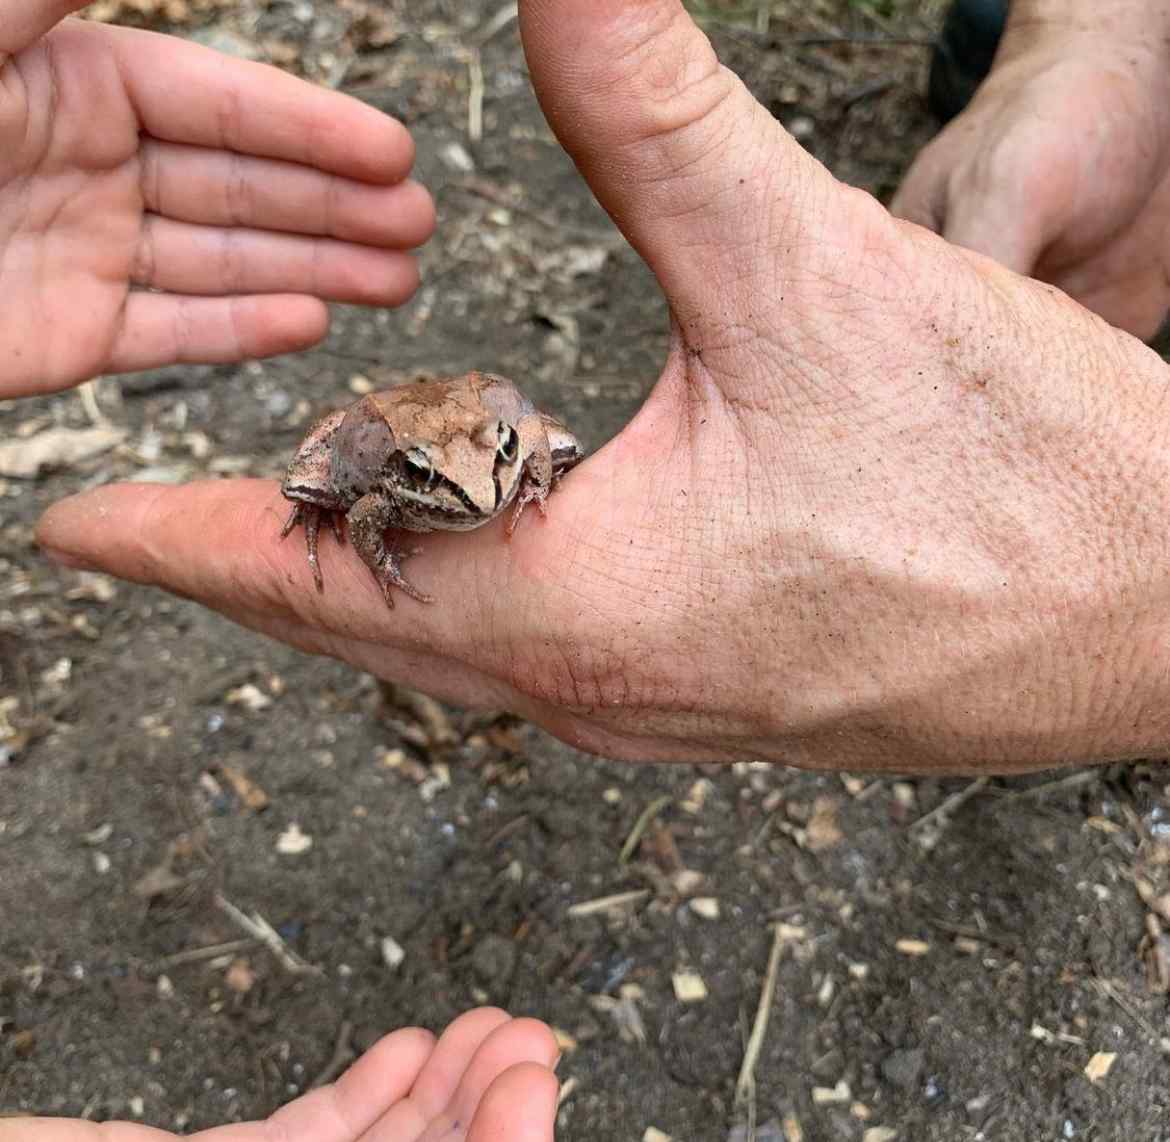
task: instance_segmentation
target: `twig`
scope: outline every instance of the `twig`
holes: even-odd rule
[[[214,959],[220,956],[248,950],[255,946],[260,937],[249,938],[232,941],[186,950],[164,957],[150,965],[151,970],[156,970]]]
[[[1020,948],[1020,939],[1011,936],[990,931],[981,928],[962,925],[938,918],[928,918],[928,923],[939,930],[949,934],[977,941],[1010,950],[1014,950]]]
[[[293,974],[322,974],[322,969],[305,961],[289,948],[279,934],[263,917],[256,912],[250,917],[220,894],[216,893],[214,903],[239,927],[268,948],[287,971]]]
[[[1170,1053],[1170,1041],[1132,1004],[1130,1000],[1122,995],[1111,981],[1097,975],[1091,982],[1100,993],[1113,1000],[1137,1025],[1158,1042],[1164,1053]]]
[[[1050,782],[1037,785],[1019,791],[997,791],[998,795],[1004,800],[1019,800],[1045,796],[1049,793],[1062,791],[1082,786],[1090,783],[1099,777],[1099,772],[1094,769],[1076,773]]]
[[[619,864],[624,865],[629,861],[649,823],[654,819],[663,808],[672,803],[672,797],[665,795],[657,798],[650,803],[638,817],[619,854]]]
[[[489,41],[507,25],[518,18],[518,3],[512,3],[502,6],[478,31],[474,37],[474,42],[480,48]]]
[[[735,1097],[737,1104],[748,1101],[749,1121],[749,1138],[754,1132],[755,1102],[755,1071],[768,1026],[779,965],[784,948],[785,926],[778,923],[774,929],[774,936],[766,972],[755,1017],[736,1085]]]
[[[102,411],[97,401],[97,396],[96,392],[98,379],[92,379],[80,385],[77,391],[84,409],[92,424],[99,427],[109,426],[110,420]]]
[[[572,905],[568,908],[567,913],[570,917],[579,917],[592,915],[601,912],[639,902],[650,895],[650,889],[638,889],[615,894]]]
[[[349,1021],[343,1021],[339,1029],[332,1057],[325,1067],[310,1084],[310,1089],[315,1089],[333,1082],[348,1066],[356,1057],[356,1052],[352,1044],[353,1024]]]
[[[502,826],[485,841],[483,848],[488,849],[493,848],[502,841],[526,825],[529,819],[528,814],[523,813]]]
[[[757,35],[761,36],[765,36],[769,33],[771,14],[771,0],[757,0],[756,22],[755,29]]]
[[[580,224],[541,212],[514,200],[504,189],[481,178],[470,177],[448,183],[444,189],[453,189],[479,197],[528,218],[549,229],[555,230],[562,235],[613,247],[617,249],[625,245],[625,240],[616,229],[605,230]],[[436,275],[432,274],[429,280],[434,281]]]
[[[468,60],[469,82],[468,113],[468,139],[474,144],[481,143],[483,135],[483,117],[484,79],[481,56],[478,48],[472,48],[469,52]]]
[[[912,823],[909,829],[921,831],[935,824],[941,824],[966,802],[984,789],[991,778],[982,777],[973,781],[961,790],[947,798],[938,806]]]

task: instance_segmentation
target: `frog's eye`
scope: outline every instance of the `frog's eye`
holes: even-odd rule
[[[518,435],[514,427],[502,421],[498,425],[498,438],[497,451],[500,458],[506,463],[511,464],[517,459],[519,444]]]
[[[408,477],[428,490],[433,486],[437,478],[437,474],[429,458],[421,450],[415,449],[406,454],[403,461],[404,469]]]

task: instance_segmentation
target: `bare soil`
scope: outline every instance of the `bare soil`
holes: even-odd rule
[[[485,92],[482,142],[468,141],[469,53],[498,10],[485,1],[212,3],[205,0],[108,0],[101,14],[207,39],[340,85],[404,118],[419,140],[419,173],[439,197],[442,233],[424,254],[424,291],[398,314],[340,309],[329,341],[315,353],[237,368],[185,368],[99,382],[96,406],[129,434],[120,448],[41,479],[0,483],[0,1111],[127,1117],[182,1131],[263,1115],[337,1068],[330,1065],[402,1023],[439,1027],[466,1007],[487,1001],[550,1021],[564,1037],[562,1139],[639,1139],[652,1126],[678,1140],[744,1138],[734,1092],[778,920],[783,941],[770,1024],[754,1073],[758,1137],[819,1140],[1154,1139],[1170,1137],[1166,948],[1161,922],[1170,922],[1170,785],[1156,763],[986,783],[850,778],[762,766],[639,768],[588,758],[509,718],[443,711],[336,664],[286,651],[180,599],[47,566],[30,542],[37,514],[62,495],[107,479],[279,473],[311,416],[371,384],[480,366],[515,376],[597,447],[622,427],[652,382],[665,350],[665,311],[648,273],[612,228],[549,133],[530,92],[514,22],[502,22],[480,50]],[[844,179],[885,197],[934,126],[922,104],[927,48],[931,25],[919,4],[777,4],[765,31],[753,3],[700,10],[723,57],[807,147]],[[90,423],[85,401],[73,394],[0,407],[0,435]],[[282,960],[246,936],[223,901],[272,924],[298,962]],[[571,906],[640,889],[627,904],[578,916]],[[701,977],[707,997],[684,1003],[675,992],[688,973]],[[658,807],[626,861],[619,856],[640,815]],[[914,825],[958,793],[953,810]]]

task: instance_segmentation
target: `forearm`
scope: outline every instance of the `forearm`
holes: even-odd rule
[[[1006,28],[997,58],[997,64],[1050,45],[1067,45],[1079,42],[1091,44],[1096,48],[1122,48],[1136,52],[1133,62],[1139,63],[1144,59],[1164,61],[1170,53],[1170,0],[1112,0],[1104,4],[1099,0],[1012,0]]]

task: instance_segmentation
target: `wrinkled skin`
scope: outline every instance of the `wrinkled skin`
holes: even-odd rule
[[[809,766],[985,773],[1157,751],[1170,744],[1170,682],[1161,648],[1170,630],[1170,454],[1167,371],[1157,356],[1059,293],[888,215],[875,201],[834,181],[723,68],[677,0],[526,0],[520,14],[531,72],[547,116],[597,195],[656,273],[675,316],[674,347],[653,395],[621,435],[567,476],[547,526],[523,530],[506,546],[490,526],[460,537],[433,536],[416,565],[447,605],[388,612],[360,561],[331,547],[321,553],[334,594],[304,590],[298,552],[279,546],[280,492],[267,482],[104,488],[51,510],[39,538],[57,557],[190,595],[265,633],[462,703],[513,707],[580,747],[626,759],[772,759]]]
[[[1013,0],[1009,23],[992,71],[964,112],[921,152],[891,205],[895,214],[933,229],[949,240],[992,257],[1011,269],[1055,284],[1111,322],[1145,339],[1154,336],[1170,309],[1170,35],[1170,2],[1143,0]]]

